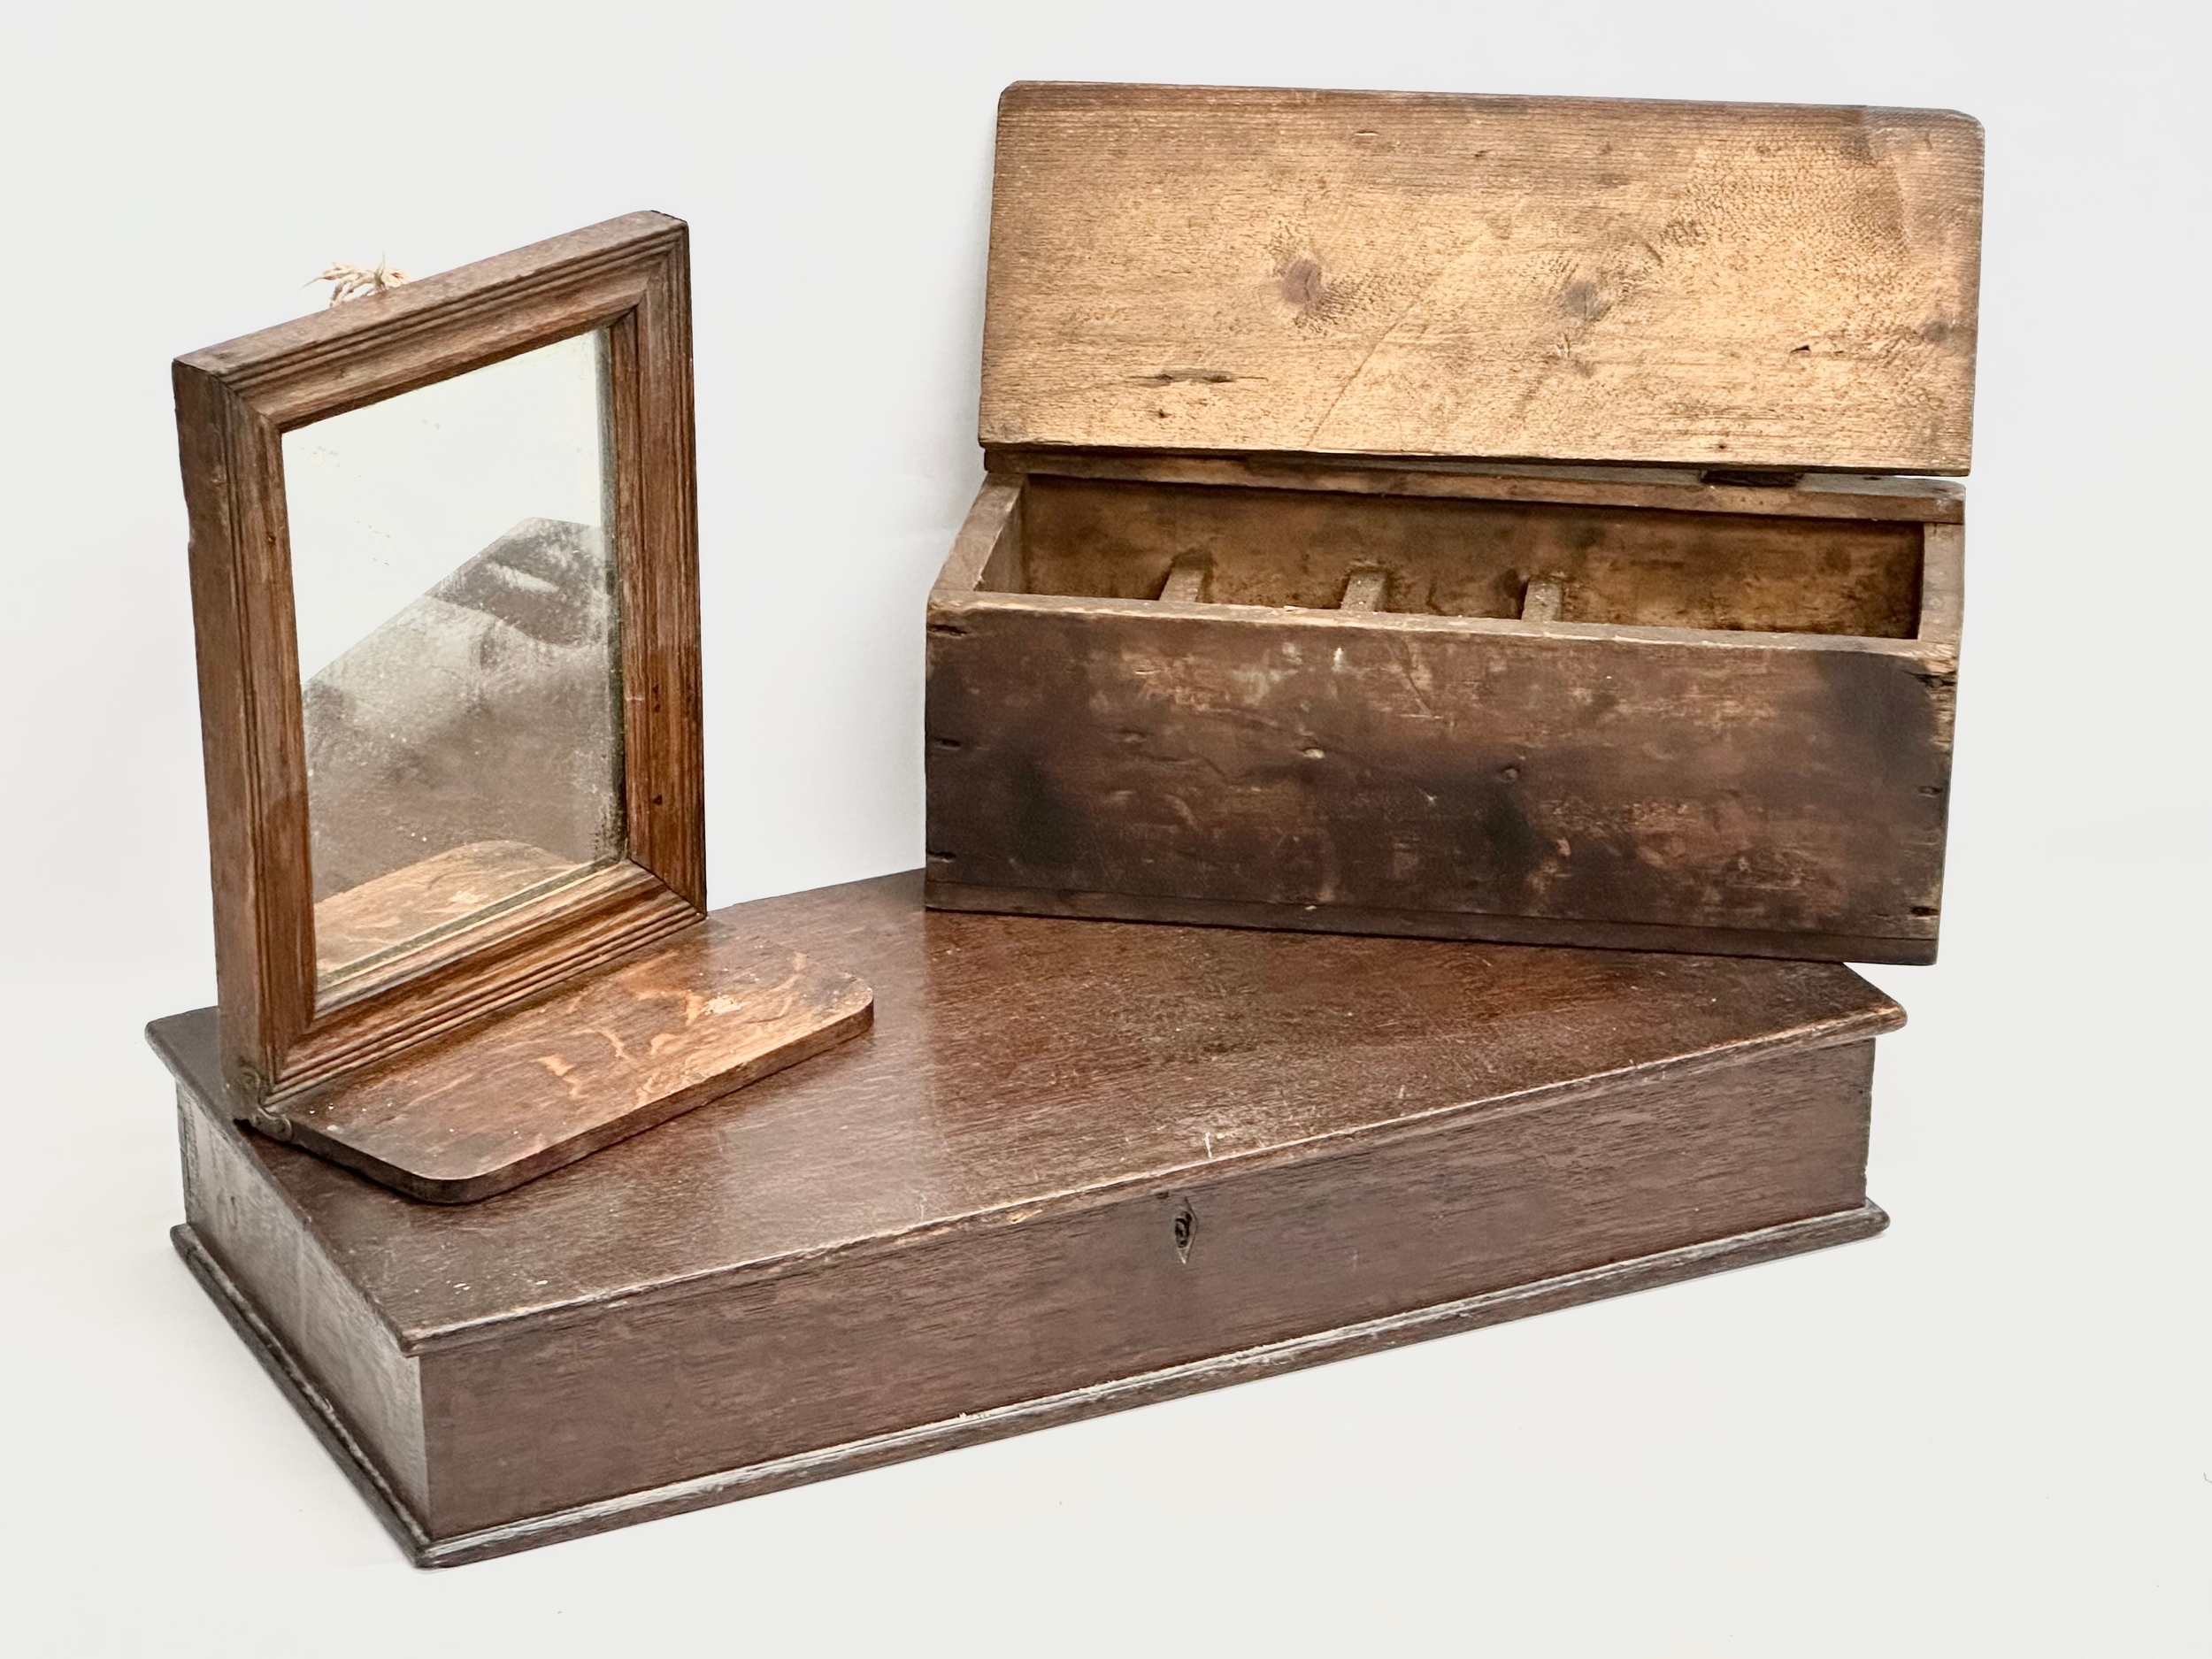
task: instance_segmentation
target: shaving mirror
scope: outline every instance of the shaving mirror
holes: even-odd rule
[[[610,526],[611,457],[605,433],[607,333],[601,328],[284,433],[281,443],[306,760],[317,993],[325,995],[448,932],[552,890],[623,856],[618,588]]]
[[[393,1077],[496,1016],[704,924],[705,909],[695,525],[686,228],[679,220],[641,212],[179,358],[173,374],[191,545],[214,882],[219,1014],[227,1079],[265,1131],[316,1144],[378,1083],[386,1116],[421,1117]],[[600,1079],[622,1096],[703,1098],[726,1051],[680,1072]],[[688,995],[730,961],[702,957],[660,972],[661,992]],[[393,1148],[365,1153],[351,1129],[342,1158],[387,1179]],[[695,1018],[680,1032],[653,1032],[662,1059],[702,1041]],[[579,1060],[534,1054],[576,1098]],[[441,1051],[448,1069],[484,1071],[486,1057]],[[750,1006],[718,980],[718,1009]]]

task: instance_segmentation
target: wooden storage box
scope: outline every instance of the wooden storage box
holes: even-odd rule
[[[1009,89],[1002,107],[980,410],[988,477],[929,602],[927,897],[936,907],[1838,959],[1931,962],[1937,945],[1961,608],[1962,492],[1970,446],[1982,147],[1973,121],[1933,111],[1032,84]]]
[[[235,1124],[208,1010],[157,1022],[151,1034],[179,1086],[186,1192],[180,1250],[420,1564],[451,1564],[1027,1429],[1868,1235],[1885,1224],[1863,1190],[1874,1038],[1902,1021],[1897,1005],[1840,965],[929,914],[911,874],[734,907],[718,919],[864,972],[882,999],[873,1032],[573,1166],[461,1210],[419,1203]]]

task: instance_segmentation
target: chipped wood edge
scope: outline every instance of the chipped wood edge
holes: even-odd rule
[[[1924,644],[1945,654],[1955,670],[1962,630],[1964,530],[1962,526],[1930,524],[1924,533],[1917,638]]]
[[[953,542],[930,595],[931,603],[959,599],[982,590],[995,566],[1005,565],[1012,550],[1023,491],[1023,480],[988,473]]]

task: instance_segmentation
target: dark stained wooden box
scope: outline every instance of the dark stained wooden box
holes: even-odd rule
[[[1896,1005],[1839,965],[928,913],[910,875],[733,908],[722,919],[864,972],[881,998],[872,1033],[528,1186],[459,1210],[419,1203],[232,1123],[209,1010],[158,1022],[151,1035],[179,1082],[188,1217],[176,1239],[188,1263],[420,1564],[450,1564],[1129,1405],[1867,1235],[1885,1222],[1863,1190],[1874,1037],[1902,1020]]]
[[[1016,86],[1002,104],[981,411],[989,477],[929,601],[927,902],[944,908],[1806,957],[1926,963],[1936,954],[1961,611],[1963,494],[1932,474],[1965,471],[1970,446],[1981,158],[1979,127],[1946,112],[1119,87]]]

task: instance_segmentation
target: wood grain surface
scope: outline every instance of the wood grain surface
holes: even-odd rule
[[[208,1234],[253,1283],[257,1318],[281,1333],[295,1363],[316,1378],[329,1394],[343,1401],[347,1436],[365,1449],[356,1460],[400,1513],[429,1513],[430,1477],[419,1363],[396,1343],[387,1315],[303,1226],[302,1213],[267,1181],[258,1154],[276,1144],[242,1133],[202,1098],[180,1088],[180,1137],[188,1213],[201,1213]],[[202,1058],[211,1057],[212,1031],[203,1029]]]
[[[1870,1238],[1889,1225],[1886,1213],[1870,1201],[1857,1207],[1382,1317],[839,1444],[777,1456],[462,1532],[432,1534],[350,1426],[345,1408],[326,1391],[188,1223],[172,1229],[173,1244],[215,1305],[338,1463],[415,1565],[426,1568],[457,1566],[835,1477],[1310,1367]]]
[[[1827,935],[1932,947],[1939,922],[1952,687],[1904,652],[1794,649],[1784,635],[1746,634],[1717,642],[1611,637],[1564,623],[1493,625],[1398,616],[1135,614],[1138,602],[1062,601],[1048,610],[979,603],[934,635],[928,702],[930,875],[949,884],[1374,910]]]
[[[1281,455],[1225,456],[999,446],[986,450],[986,473],[1210,485],[1439,499],[1538,503],[1671,511],[1953,524],[1964,521],[1964,486],[1948,480],[1864,473],[1770,473],[1747,483],[1741,475],[1685,467],[1515,463],[1441,457],[1362,457],[1357,461]]]
[[[1024,580],[1028,592],[1074,597],[1200,599],[1218,604],[1498,618],[1521,618],[1530,580],[1554,578],[1562,608],[1548,619],[1699,629],[1912,638],[1916,631],[1924,526],[1910,522],[1621,509],[1615,507],[1080,480],[1031,474],[1023,501]],[[1202,564],[1210,577],[1203,595],[1163,587],[1172,564]],[[1356,571],[1385,578],[1377,603],[1348,608],[1342,598]]]
[[[293,1099],[280,1110],[262,1106],[250,1115],[257,1130],[309,1148],[418,1199],[443,1203],[472,1202],[514,1187],[856,1036],[869,1026],[873,1000],[865,982],[712,917],[517,1010],[503,1013]]]
[[[232,1084],[248,1094],[280,1100],[603,963],[704,914],[705,881],[687,231],[680,219],[634,213],[182,357],[172,366],[187,510],[211,839],[218,983]],[[609,334],[608,382],[620,619],[626,859],[541,897],[456,928],[317,992],[305,750],[281,451],[283,432],[550,342],[603,327]]]
[[[1939,937],[1957,664],[1962,533],[1946,498],[1936,523],[1879,517],[1807,515],[1797,488],[1686,488],[1679,511],[1650,508],[1657,487],[1607,476],[1508,480],[1568,501],[1111,478],[1031,456],[1035,472],[990,475],[930,597],[926,746],[930,902],[946,908],[1873,961],[1931,962]],[[1207,575],[1202,595],[1179,597],[1170,572],[1183,560]],[[1344,604],[1362,571],[1382,575],[1372,608]],[[1778,511],[1739,511],[1763,495]]]
[[[879,1002],[872,1032],[799,1068],[457,1217],[409,1201],[288,1147],[256,1145],[279,1185],[326,1233],[344,1265],[411,1347],[451,1339],[482,1323],[599,1297],[630,1285],[780,1262],[1224,1159],[1282,1156],[1297,1145],[1653,1067],[1691,1066],[1766,1048],[1874,1035],[1902,1022],[1897,1004],[1839,965],[1029,919],[924,912],[915,872],[734,907],[716,915],[864,978]],[[219,1102],[204,1011],[156,1023],[151,1039],[191,1089]],[[825,1139],[819,1125],[842,1114],[848,1128]]]
[[[1695,465],[1962,473],[1970,465],[1983,146],[1978,123],[1947,111],[1394,93],[1021,83],[1001,99],[985,340],[980,434],[986,444],[1671,462]]]
[[[369,960],[548,885],[584,872],[576,860],[522,841],[474,841],[440,852],[331,895],[313,906],[319,980],[326,985],[337,969],[371,965]]]
[[[726,918],[868,974],[882,1001],[871,1033],[528,1186],[459,1211],[418,1204],[296,1149],[232,1129],[207,1011],[157,1023],[151,1033],[183,1091],[191,1241],[253,1310],[418,1529],[425,1559],[459,1559],[1056,1419],[1871,1231],[1863,1185],[1872,1037],[1902,1020],[1896,1005],[1840,966],[926,913],[912,874],[734,908]]]

